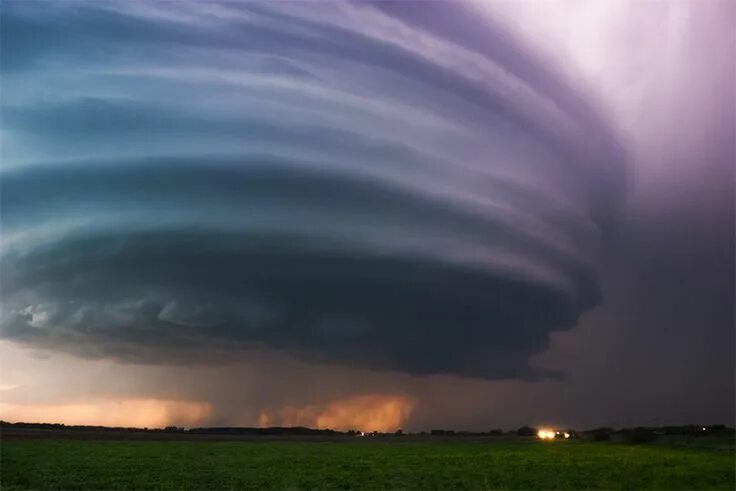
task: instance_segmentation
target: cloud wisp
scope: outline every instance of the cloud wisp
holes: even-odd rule
[[[594,263],[601,227],[614,213],[624,186],[624,155],[604,121],[589,104],[500,29],[478,20],[458,6],[424,5],[179,3],[173,10],[156,3],[70,3],[6,2],[3,21],[4,129],[2,188],[2,243],[3,337],[80,355],[149,363],[210,363],[236,359],[259,347],[284,351],[303,359],[419,374],[450,374],[487,378],[533,377],[545,374],[528,366],[529,357],[547,348],[550,331],[572,328],[581,313],[599,301]],[[446,16],[460,22],[462,29],[441,25],[431,19]]]

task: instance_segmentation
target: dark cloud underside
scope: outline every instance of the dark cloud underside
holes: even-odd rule
[[[214,362],[235,359],[259,345],[313,360],[421,374],[443,373],[486,378],[533,377],[550,373],[528,367],[529,356],[546,348],[551,331],[572,328],[581,313],[599,301],[594,262],[602,226],[614,213],[624,185],[622,153],[602,119],[579,96],[498,28],[482,27],[458,9],[438,3],[408,6],[180,3],[174,11],[156,3],[6,2],[3,16],[4,128],[7,132],[2,180],[2,248],[3,336],[47,348],[149,363]],[[466,30],[436,24],[428,11],[462,22]]]

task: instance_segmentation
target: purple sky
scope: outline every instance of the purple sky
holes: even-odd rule
[[[305,4],[177,3],[177,10],[154,2],[50,5],[7,1],[3,19],[3,320],[0,347],[0,419],[73,423],[219,425],[295,424],[364,429],[490,429],[545,424],[581,427],[734,422],[734,213],[736,8],[732,2],[570,2],[460,3]]]

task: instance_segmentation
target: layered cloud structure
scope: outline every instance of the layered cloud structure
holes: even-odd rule
[[[528,364],[529,356],[546,348],[550,331],[568,328],[599,299],[594,267],[601,226],[611,217],[624,188],[624,155],[604,121],[579,94],[505,32],[474,15],[473,6],[450,3],[298,3],[20,2],[3,3],[2,334],[5,338],[77,354],[156,363],[200,363],[239,358],[260,347],[284,351],[303,359],[420,374],[445,373],[488,378],[539,376]]]

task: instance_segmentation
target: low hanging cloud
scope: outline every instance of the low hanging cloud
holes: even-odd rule
[[[237,360],[260,348],[283,351],[301,359],[418,374],[450,374],[488,378],[534,377],[546,374],[527,365],[530,356],[547,348],[550,331],[572,328],[581,313],[599,301],[594,263],[602,227],[611,221],[624,188],[624,155],[608,126],[589,103],[500,28],[476,19],[470,5],[178,3],[174,10],[156,2],[5,3],[3,27],[5,166],[2,175],[2,337],[49,349],[143,363],[215,363]]]
[[[371,394],[332,401],[326,404],[314,405],[308,405],[303,407],[287,406],[276,409],[264,409],[259,413],[258,425],[262,427],[279,426],[302,426],[327,429],[389,432],[398,430],[410,417],[415,404],[411,398],[399,395],[381,394]],[[248,424],[248,420],[243,423]]]

